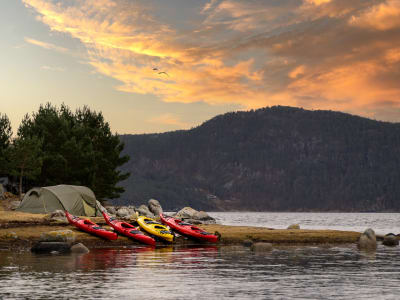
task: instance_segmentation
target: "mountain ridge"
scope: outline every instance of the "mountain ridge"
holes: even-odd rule
[[[188,205],[198,209],[220,210],[293,211],[400,211],[399,197],[400,189],[396,186],[400,178],[400,124],[373,120],[340,112],[317,110],[312,111],[294,107],[274,106],[256,110],[232,112],[217,116],[192,129],[155,134],[122,135],[121,139],[125,144],[124,154],[131,155],[131,161],[120,169],[131,172],[131,177],[121,184],[127,190],[116,203],[127,204],[139,204],[150,198],[157,198],[168,210]]]

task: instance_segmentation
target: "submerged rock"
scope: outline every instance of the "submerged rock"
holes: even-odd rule
[[[376,249],[377,245],[375,233],[370,227],[369,229],[365,230],[363,234],[360,237],[358,243],[358,247],[361,249]]]
[[[54,253],[55,251],[59,253],[65,253],[70,252],[71,246],[69,243],[61,242],[38,242],[31,248],[31,252],[38,253]]]
[[[62,242],[67,243],[70,245],[75,242],[76,236],[74,232],[70,230],[59,230],[57,231],[51,231],[46,233],[42,233],[40,237],[40,242]]]
[[[288,225],[287,229],[292,230],[299,230],[300,229],[300,225],[298,224],[293,224],[289,226]]]
[[[399,245],[399,241],[395,234],[389,234],[385,235],[382,244],[386,246],[395,246]]]
[[[151,213],[158,217],[162,212],[163,214],[163,210],[158,200],[154,199],[150,199],[148,202],[148,207]]]
[[[76,244],[71,247],[71,251],[72,253],[81,254],[89,253],[90,251],[86,246],[81,243],[78,243]]]
[[[273,249],[273,245],[271,243],[259,242],[258,242],[251,245],[250,250],[254,252],[264,252],[271,251]]]
[[[251,247],[253,245],[253,241],[248,239],[246,240],[244,240],[242,244],[243,244],[243,246],[247,247]]]

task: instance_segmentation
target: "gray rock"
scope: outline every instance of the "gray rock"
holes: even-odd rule
[[[126,217],[130,215],[129,211],[126,207],[123,207],[119,208],[116,214],[119,217]]]
[[[71,247],[71,251],[72,253],[81,254],[89,253],[90,251],[86,246],[81,243],[77,243],[79,244],[76,244]]]
[[[109,214],[116,215],[117,213],[117,212],[114,206],[109,206],[105,207],[105,208]]]
[[[163,213],[163,210],[158,200],[154,199],[150,199],[148,202],[148,207],[151,213],[152,213],[156,216],[158,216]]]
[[[190,207],[183,207],[175,216],[175,218],[182,219],[194,219],[194,215],[197,211]]]
[[[203,221],[214,220],[214,218],[213,218],[206,213],[207,212],[202,211],[198,211],[194,213],[193,218],[194,219],[200,220]]]
[[[372,229],[368,228],[360,237],[358,243],[358,247],[361,249],[376,249],[377,245],[375,233]]]
[[[14,240],[18,239],[18,235],[13,231],[9,232],[4,235],[4,238],[9,239],[14,239]]]
[[[399,241],[397,237],[393,234],[387,234],[386,236],[385,234],[382,244],[388,246],[395,246],[399,245]]]
[[[145,216],[151,218],[155,218],[155,217],[152,212],[150,212],[149,208],[145,205],[141,205],[140,207],[135,210],[142,216]]]
[[[4,198],[4,193],[5,191],[3,186],[0,182],[0,200],[3,200]]]
[[[253,241],[251,240],[244,240],[242,244],[243,244],[243,246],[247,247],[251,247],[253,245]]]
[[[75,242],[76,236],[74,232],[70,230],[60,230],[56,231],[51,231],[46,233],[42,233],[40,237],[40,241],[43,242],[62,242],[67,243],[70,245]]]
[[[289,226],[288,225],[287,229],[294,230],[299,230],[300,229],[300,225],[298,224],[293,224]]]
[[[258,243],[253,243],[250,248],[251,251],[256,252],[267,252],[272,250],[273,249],[273,245],[270,243],[260,242],[256,242]]]
[[[57,210],[53,211],[50,215],[50,218],[62,218],[66,217],[65,214],[65,212],[61,210]]]
[[[51,253],[55,251],[59,253],[63,253],[70,252],[71,247],[69,243],[61,242],[37,242],[31,249],[32,252],[37,253]]]
[[[19,206],[21,202],[22,201],[14,200],[16,201],[11,201],[10,204],[10,209],[13,210],[14,210],[19,207]]]

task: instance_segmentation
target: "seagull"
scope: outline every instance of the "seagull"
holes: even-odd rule
[[[163,71],[162,71],[158,73],[159,75],[164,74],[169,77],[168,73],[167,73]]]

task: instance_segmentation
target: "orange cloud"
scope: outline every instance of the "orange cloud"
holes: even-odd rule
[[[190,128],[191,124],[190,124],[183,122],[176,117],[171,114],[165,114],[149,119],[148,122],[153,123],[165,125],[169,125],[174,127],[187,129]]]
[[[47,49],[52,50],[56,50],[62,52],[67,52],[68,50],[66,48],[54,45],[55,44],[48,43],[30,38],[24,37],[25,42]]]
[[[389,31],[398,26],[399,1],[389,0],[379,4],[372,0],[310,0],[298,1],[282,0],[276,5],[263,0],[243,1],[233,0],[209,1],[196,12],[202,18],[192,29],[183,29],[176,25],[172,19],[167,23],[158,20],[152,12],[153,8],[139,1],[131,2],[116,0],[73,0],[66,2],[47,0],[22,0],[27,6],[37,11],[39,20],[49,26],[51,30],[68,34],[78,39],[86,46],[88,55],[87,62],[98,72],[116,79],[121,82],[116,88],[126,92],[158,95],[163,101],[188,103],[203,101],[210,104],[239,104],[246,109],[278,104],[300,106],[311,108],[338,109],[368,115],[383,102],[397,108],[400,103],[399,71],[400,63],[400,37],[398,31]],[[152,121],[185,126],[170,115]],[[370,28],[383,32],[378,34]],[[158,73],[166,71],[168,76]]]
[[[357,26],[376,29],[379,30],[388,30],[396,28],[400,28],[400,0],[388,0],[384,2],[371,7],[359,15],[357,16],[353,16],[350,20],[350,24]]]

